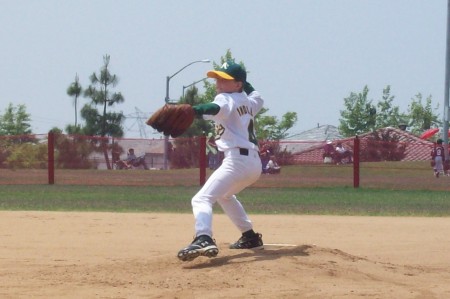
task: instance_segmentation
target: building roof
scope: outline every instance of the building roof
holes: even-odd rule
[[[316,148],[321,148],[326,140],[338,140],[342,138],[336,126],[329,125],[324,125],[293,135],[286,139],[281,143],[284,147],[282,145],[282,150],[286,149],[288,152],[295,153],[304,152]]]
[[[339,133],[338,128],[332,125],[323,125],[319,126],[319,125],[315,128],[313,128],[291,136],[286,139],[287,140],[291,140],[314,141],[319,141],[330,140],[341,139],[343,136]]]
[[[376,130],[380,134],[388,134],[393,137],[394,136],[398,138],[399,143],[403,143],[406,147],[405,156],[401,161],[409,161],[430,160],[430,153],[433,146],[433,142],[421,139],[418,137],[408,132],[392,127],[387,127]],[[327,139],[323,139],[323,135],[317,134],[318,139],[309,141],[305,140],[296,140],[298,141],[289,140],[283,141],[282,144],[285,144],[285,149],[294,155],[294,160],[298,163],[315,163],[323,161],[323,147]],[[341,142],[346,148],[352,149],[354,142],[354,137],[348,138],[332,139],[335,147],[337,142]],[[363,148],[372,132],[359,135],[361,148]],[[304,136],[311,136],[309,133]]]
[[[380,133],[385,133],[389,132],[390,135],[398,138],[399,143],[403,143],[406,147],[405,156],[401,161],[411,161],[430,160],[430,152],[433,147],[434,143],[430,141],[421,139],[415,135],[397,128],[391,127],[387,127],[376,130]],[[364,139],[368,137],[372,133],[365,133],[360,136],[361,142],[362,143]]]

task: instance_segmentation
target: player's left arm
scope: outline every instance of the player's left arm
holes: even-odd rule
[[[193,107],[194,111],[196,115],[197,116],[210,115],[214,115],[218,114],[220,110],[220,106],[214,103],[207,103],[205,104],[201,104],[194,106]]]
[[[248,82],[246,82],[243,88],[248,98],[252,104],[252,110],[254,111],[255,115],[260,111],[264,104],[264,101],[261,96],[259,92],[255,90],[255,88]]]

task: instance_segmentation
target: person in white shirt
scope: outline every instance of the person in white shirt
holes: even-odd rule
[[[192,243],[178,252],[178,258],[183,261],[190,261],[200,256],[213,257],[217,256],[219,250],[213,238],[212,225],[212,219],[213,205],[217,202],[242,234],[238,241],[230,245],[230,249],[263,249],[262,235],[253,231],[253,225],[243,207],[235,195],[259,179],[262,167],[257,140],[255,133],[254,118],[263,106],[264,102],[260,95],[247,80],[247,73],[241,65],[228,61],[222,65],[220,69],[209,71],[206,76],[216,79],[216,95],[213,102],[199,105],[193,107],[196,115],[215,122],[215,143],[219,151],[224,152],[224,158],[221,165],[209,178],[205,184],[192,199],[192,206],[195,219],[195,237]]]
[[[280,167],[277,163],[275,159],[275,156],[272,155],[269,160],[266,167],[266,173],[271,174],[275,174],[280,173],[281,168]]]
[[[343,163],[345,158],[345,162],[350,163],[352,162],[352,155],[351,151],[350,151],[345,148],[344,147],[341,142],[338,142],[336,148],[337,159],[337,163]]]

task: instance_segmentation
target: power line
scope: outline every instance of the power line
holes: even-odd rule
[[[142,138],[147,138],[147,134],[145,121],[149,118],[150,114],[147,114],[140,110],[139,108],[135,107],[135,113],[130,114],[126,115],[125,116],[126,119],[134,119],[135,121],[131,126],[126,129],[130,132],[132,128],[136,125],[137,125],[139,130],[140,136]]]

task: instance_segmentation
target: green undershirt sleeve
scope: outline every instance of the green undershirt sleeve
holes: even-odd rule
[[[216,115],[220,110],[220,106],[214,103],[207,103],[205,104],[201,104],[194,106],[193,107],[194,111],[197,116],[201,116],[205,114],[208,115]]]

